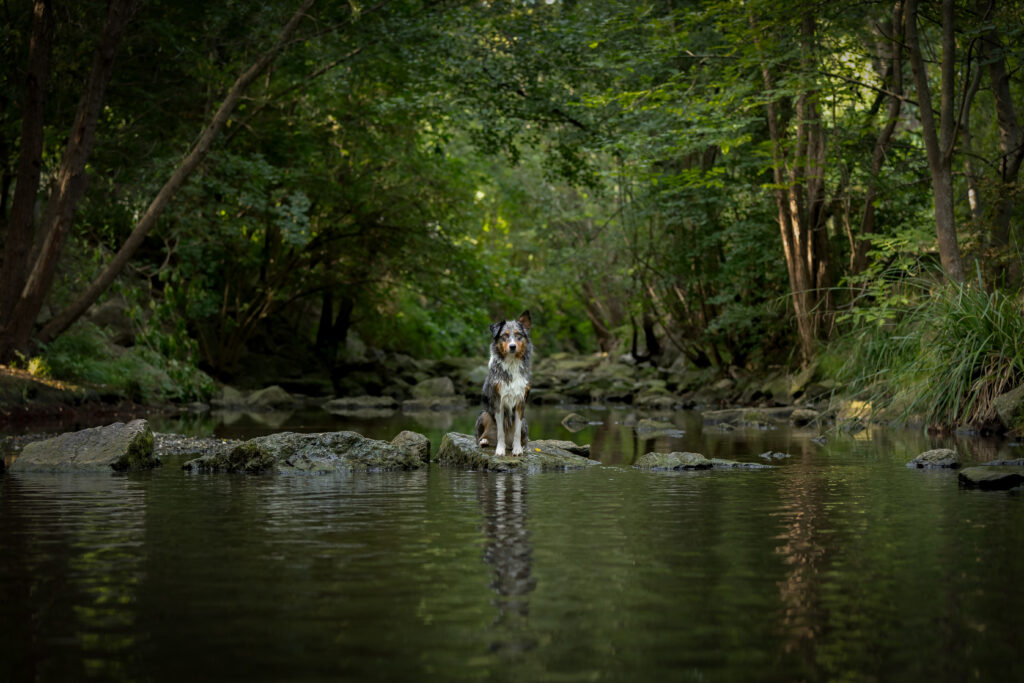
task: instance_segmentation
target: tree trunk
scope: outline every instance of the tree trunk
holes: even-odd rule
[[[964,281],[964,271],[959,249],[955,222],[952,168],[952,161],[956,132],[954,85],[956,69],[955,59],[954,10],[953,0],[942,0],[942,19],[940,105],[940,120],[937,126],[931,106],[931,95],[926,68],[923,59],[917,29],[917,0],[907,0],[905,10],[905,32],[919,105],[922,130],[932,183],[936,230],[941,263],[948,277],[957,282]]]
[[[52,192],[42,219],[41,227],[42,241],[22,289],[11,310],[0,344],[0,359],[8,359],[15,349],[27,348],[37,316],[53,281],[61,252],[86,184],[85,166],[92,150],[98,117],[102,109],[105,90],[110,80],[116,55],[125,30],[138,4],[138,0],[110,0],[107,18],[98,43],[90,73],[83,90]]]
[[[891,36],[890,55],[887,78],[892,93],[889,97],[886,112],[886,122],[876,140],[871,162],[871,171],[865,195],[859,235],[851,257],[851,270],[853,274],[861,273],[867,266],[867,252],[871,244],[865,237],[875,232],[875,201],[877,196],[878,178],[895,129],[897,125],[902,104],[903,86],[902,35],[902,6],[899,0],[895,4],[892,22],[885,33]]]
[[[248,86],[263,72],[283,49],[315,0],[305,0],[282,30],[275,44],[240,75],[228,92],[209,124],[205,127],[199,140],[157,194],[120,249],[111,261],[79,297],[40,331],[38,340],[45,343],[62,333],[88,309],[110,285],[131,259],[146,237],[173,196],[207,155],[214,141],[230,117]]]
[[[584,295],[583,299],[585,312],[593,327],[597,341],[599,350],[603,352],[612,352],[617,344],[614,334],[610,331],[609,326],[601,309],[601,305],[590,283],[583,282]]]
[[[769,134],[772,145],[774,190],[779,225],[789,278],[802,362],[809,363],[813,356],[816,341],[830,312],[828,293],[831,280],[831,271],[825,222],[825,199],[824,176],[825,144],[817,104],[817,94],[810,84],[804,84],[796,102],[797,124],[795,153],[787,159],[785,148],[786,132],[778,114],[777,100],[766,101],[766,111]],[[804,16],[801,26],[802,67],[806,72],[810,67],[809,46],[815,30],[813,18],[809,14]],[[769,97],[774,90],[774,78],[765,60],[762,65],[762,76]]]
[[[30,42],[22,119],[21,138],[14,196],[4,242],[3,268],[0,274],[0,336],[7,337],[6,328],[12,311],[24,287],[28,260],[34,232],[34,213],[41,175],[45,95],[49,73],[49,65],[52,48],[52,14],[49,0],[36,0],[33,9],[32,35]]]
[[[996,247],[1006,249],[1012,245],[1011,223],[1015,207],[1015,196],[1017,189],[1017,181],[1024,156],[1024,133],[1017,117],[1010,89],[1010,78],[1007,71],[1004,50],[1000,34],[994,27],[983,35],[981,46],[983,61],[988,62],[989,77],[996,106],[999,135],[1000,159],[999,167],[1001,183],[998,188],[994,218],[993,241]],[[1019,284],[1021,277],[1020,258],[1011,258],[1010,265],[1004,275],[1010,285]],[[978,15],[984,17],[995,12],[996,0],[977,0]]]

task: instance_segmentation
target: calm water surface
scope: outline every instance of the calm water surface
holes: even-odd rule
[[[432,466],[419,472],[319,476],[185,475],[174,459],[152,473],[93,476],[7,473],[0,478],[0,680],[74,681],[531,680],[562,681],[689,680],[937,680],[1024,681],[1024,509],[1019,493],[961,491],[953,473],[907,470],[904,462],[928,447],[953,444],[896,429],[836,436],[819,446],[812,431],[716,431],[688,412],[671,416],[688,433],[680,439],[639,442],[623,423],[628,411],[588,411],[595,424],[573,435],[558,424],[565,410],[531,408],[534,438],[571,438],[592,445],[603,466],[580,472],[527,475],[473,473]],[[322,414],[270,416],[270,425],[240,414],[158,423],[156,429],[240,438],[285,429],[300,431],[349,428],[383,439],[407,427],[430,434],[435,447],[446,430],[470,431],[474,414],[417,422],[410,417],[346,423]],[[765,450],[789,453],[774,470],[645,474],[628,466],[646,450],[688,450],[753,462]],[[1020,447],[968,439],[955,444],[971,461],[1024,455]]]

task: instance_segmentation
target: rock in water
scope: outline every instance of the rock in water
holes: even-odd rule
[[[958,480],[962,486],[969,488],[992,489],[1007,489],[1019,486],[1024,482],[1024,470],[1017,468],[996,466],[967,467],[958,473]]]
[[[634,428],[637,435],[644,439],[650,439],[662,437],[671,437],[678,438],[685,435],[685,431],[668,422],[644,418],[638,421]]]
[[[597,461],[575,454],[548,441],[531,441],[525,446],[523,455],[514,457],[507,450],[505,456],[499,457],[495,456],[493,448],[484,449],[477,446],[473,436],[453,432],[449,432],[443,438],[437,454],[436,461],[444,465],[463,467],[469,469],[503,472],[516,471],[529,472],[552,471],[560,471],[584,468],[599,464]]]
[[[663,453],[649,452],[638,458],[633,467],[637,469],[650,470],[667,470],[676,471],[680,470],[717,469],[772,469],[772,465],[742,462],[717,458],[708,459],[703,454],[688,452],[679,452]]]
[[[639,469],[662,470],[708,469],[713,468],[713,463],[702,454],[689,452],[682,452],[660,453],[650,452],[643,455],[634,463],[634,467]]]
[[[10,471],[129,471],[150,469],[161,465],[160,460],[153,456],[154,437],[146,419],[137,419],[126,424],[119,422],[110,425],[62,434],[53,438],[28,444],[10,467]]]
[[[960,467],[961,463],[959,456],[954,450],[948,449],[933,449],[928,451],[923,452],[907,463],[907,467],[914,468],[956,468]]]
[[[386,442],[367,438],[354,431],[303,434],[284,432],[248,440],[225,453],[212,453],[184,463],[183,469],[193,472],[238,472],[259,473],[273,471],[281,473],[296,472],[316,473],[416,469],[422,464],[419,453],[412,449]]]
[[[431,446],[430,441],[425,435],[408,430],[404,430],[397,435],[390,443],[404,449],[411,449],[423,463],[429,463]]]

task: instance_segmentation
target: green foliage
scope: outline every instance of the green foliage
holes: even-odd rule
[[[974,285],[941,284],[934,280],[911,279],[893,286],[904,292],[897,298],[905,302],[897,306],[895,296],[886,301],[884,313],[871,318],[857,317],[847,333],[835,343],[821,369],[873,401],[876,407],[903,417],[921,415],[931,424],[984,426],[995,418],[993,399],[1024,382],[1024,319],[1020,314],[1022,298],[998,291],[987,292]]]
[[[148,348],[137,346],[125,349],[111,344],[106,333],[91,323],[80,322],[41,351],[41,360],[48,366],[54,377],[75,381],[140,402],[181,401],[204,399],[212,395],[214,387],[211,378],[190,364],[174,359],[169,359]]]

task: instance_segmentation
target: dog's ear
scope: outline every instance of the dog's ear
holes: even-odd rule
[[[518,319],[518,321],[528,332],[531,328],[532,324],[530,314],[528,310],[525,310]]]
[[[495,338],[497,337],[504,325],[504,322],[500,321],[492,323],[489,327],[492,337]]]

